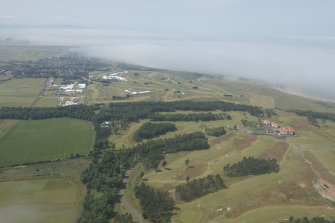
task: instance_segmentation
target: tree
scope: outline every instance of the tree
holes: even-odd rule
[[[187,168],[190,162],[190,159],[186,159],[185,162],[185,166],[186,164]]]
[[[162,164],[163,169],[164,167],[164,170],[167,164],[166,160],[163,160],[161,166]]]
[[[175,188],[177,198],[178,198],[184,201],[190,201],[197,198],[201,197],[207,194],[215,192],[226,187],[223,180],[220,175],[209,175],[206,177],[200,178],[189,181],[189,176],[186,177],[187,183],[185,184],[179,185]]]

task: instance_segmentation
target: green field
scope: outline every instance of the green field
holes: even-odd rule
[[[105,84],[98,82],[94,82],[90,84],[85,94],[86,97],[85,104],[106,103],[113,101],[112,96],[125,96],[125,90],[138,91],[148,90],[152,93],[141,95],[136,95],[126,99],[122,99],[122,101],[170,101],[183,100],[228,101],[238,103],[248,104],[270,108],[293,109],[309,110],[326,112],[335,112],[335,105],[330,103],[322,102],[298,96],[291,95],[280,91],[269,86],[261,83],[251,81],[231,80],[220,79],[216,77],[205,76],[201,78],[197,75],[164,70],[158,71],[145,71],[131,70],[124,77],[129,81],[123,82],[114,82],[110,84]],[[111,72],[95,72],[91,74],[98,80],[101,76]],[[122,70],[116,70],[112,72],[121,71]],[[133,75],[137,73],[140,75]],[[224,95],[231,95],[230,97]]]
[[[279,115],[272,118],[281,124],[294,127],[299,132],[296,136],[286,139],[278,139],[272,136],[251,136],[249,130],[230,130],[225,137],[208,137],[211,146],[209,150],[186,152],[166,155],[167,169],[160,168],[159,172],[152,170],[145,172],[144,178],[146,183],[152,186],[170,191],[172,197],[174,187],[185,182],[187,175],[192,178],[203,177],[209,174],[223,174],[222,169],[224,165],[235,162],[246,156],[262,157],[267,154],[280,160],[281,172],[257,176],[235,178],[223,177],[229,188],[205,196],[190,202],[177,201],[178,212],[172,219],[173,223],[229,222],[233,223],[244,222],[251,222],[267,223],[285,219],[292,215],[299,217],[306,216],[310,217],[323,215],[327,218],[334,219],[334,204],[324,198],[313,188],[312,179],[322,178],[334,184],[335,177],[334,154],[335,124],[331,122],[324,122],[319,129],[309,124],[306,118],[289,113],[278,111]],[[246,117],[250,120],[256,120],[256,118],[239,112],[230,112],[233,120],[228,120],[204,122],[175,122],[178,131],[166,134],[160,138],[172,137],[178,134],[188,133],[196,131],[202,131],[206,128],[239,124],[241,119]],[[131,146],[135,143],[132,139],[133,134],[143,122],[131,124],[129,129],[121,135],[114,135],[109,139],[116,144],[118,149],[121,145]],[[133,195],[134,183],[138,183],[138,175],[131,174],[126,192],[128,198],[138,210],[138,204]],[[279,143],[287,143],[290,147],[285,154],[272,150]],[[191,168],[185,168],[185,159],[190,159]],[[318,175],[310,168],[310,161],[313,167],[319,171]]]
[[[260,134],[260,129],[256,132],[250,127],[242,127],[237,130],[228,126],[241,125],[241,119],[258,122],[259,118],[243,112],[228,112],[233,120],[221,120],[202,122],[175,122],[178,131],[168,133],[157,138],[170,138],[177,135],[199,131],[205,133],[205,128],[226,127],[227,135],[220,137],[208,136],[210,148],[206,150],[165,154],[166,168],[159,166],[157,170],[145,170],[141,164],[128,171],[127,186],[124,193],[128,201],[141,213],[141,208],[134,194],[134,188],[143,181],[150,186],[166,190],[175,198],[175,186],[185,183],[188,176],[191,180],[211,174],[220,174],[229,187],[188,202],[176,200],[177,211],[170,221],[174,223],[217,223],[221,222],[234,223],[275,223],[290,217],[319,216],[335,220],[335,203],[325,198],[321,192],[314,187],[313,182],[320,179],[326,181],[335,198],[335,122],[319,120],[319,127],[311,125],[305,117],[301,117],[286,111],[296,109],[335,113],[335,104],[292,95],[255,81],[230,80],[217,77],[164,70],[143,69],[139,70],[129,68],[124,76],[128,81],[124,82],[102,83],[100,78],[106,74],[125,70],[111,63],[112,71],[95,71],[91,73],[93,77],[83,94],[85,104],[152,101],[175,101],[184,100],[207,101],[223,101],[273,108],[277,114],[269,119],[277,122],[282,126],[292,126],[298,133],[294,136],[283,138]],[[57,223],[75,223],[81,210],[85,190],[80,179],[81,174],[90,164],[91,160],[86,158],[66,159],[75,154],[87,155],[93,146],[95,134],[92,124],[86,121],[67,118],[42,120],[0,120],[0,166],[7,166],[0,169],[0,222]],[[23,78],[0,81],[0,107],[9,106],[58,107],[57,89],[42,89],[43,78]],[[280,165],[280,173],[231,178],[224,175],[223,166],[242,160],[246,156],[253,156],[257,158],[277,158]],[[4,52],[13,53],[0,55],[0,59],[6,60],[17,55],[17,60],[23,60],[61,54],[62,48],[41,48],[35,52],[28,48],[23,49],[21,54],[16,49],[3,48]],[[119,149],[131,147],[137,143],[133,137],[135,132],[141,125],[150,120],[141,120],[130,124],[128,128],[110,136],[108,140]],[[112,96],[126,96],[126,90],[135,91],[152,91],[147,94],[142,94],[114,101]],[[124,200],[116,206],[119,213],[131,212],[136,221],[136,215]],[[61,159],[57,162],[43,162],[27,165],[20,164]],[[169,114],[190,113],[195,111],[177,111]],[[190,160],[189,166],[184,165],[186,158]],[[55,79],[58,85],[63,79]],[[145,177],[139,177],[142,170]],[[66,100],[72,96],[64,96]]]
[[[0,57],[0,61],[13,61],[11,60],[20,61],[32,61],[49,57],[57,56],[61,56],[65,54],[68,48],[67,47],[57,46],[26,46],[20,45],[22,46],[0,46],[0,50],[1,52]]]
[[[0,182],[0,215],[1,217],[0,222],[7,223],[19,223],[23,222],[28,223],[72,223],[76,221],[80,212],[84,193],[78,185],[70,181],[61,179],[54,178],[53,179],[28,180],[5,182]]]
[[[7,106],[31,106],[34,102],[34,101],[38,99],[39,95],[42,90],[42,85],[46,79],[38,78],[23,78],[21,79],[13,79],[6,81],[0,82],[0,107]]]
[[[64,118],[59,119],[55,119],[27,121],[18,121],[16,125],[5,134],[0,140],[0,165],[7,165],[24,163],[29,162],[46,161],[50,160],[67,158],[72,154],[87,155],[93,144],[94,132],[92,124],[86,121]]]

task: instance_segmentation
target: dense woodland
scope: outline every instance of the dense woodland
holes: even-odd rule
[[[150,116],[149,118],[154,121],[200,121],[204,121],[223,120],[227,120],[231,119],[230,115],[225,113],[216,114],[210,113],[196,113],[182,114],[179,113],[175,114],[155,114]]]
[[[251,175],[256,175],[265,174],[273,172],[279,172],[280,167],[277,163],[276,159],[257,159],[253,157],[245,157],[240,161],[231,165],[229,164],[223,167],[225,175],[229,176],[230,177],[237,177]]]
[[[307,117],[307,118],[312,124],[317,125],[317,119],[327,120],[335,122],[335,114],[333,113],[324,113],[309,111],[293,111],[298,115]]]
[[[184,201],[190,201],[194,199],[199,198],[207,194],[215,192],[226,187],[223,180],[220,176],[221,175],[208,175],[207,177],[196,179],[190,181],[185,184],[179,185],[176,187],[176,191],[178,198]]]
[[[172,215],[175,209],[175,203],[173,199],[172,199],[167,191],[159,190],[152,187],[146,185],[142,183],[141,185],[135,188],[135,195],[137,199],[139,199],[140,204],[143,211],[143,216],[153,222],[158,223],[164,222],[168,222]]]
[[[205,129],[207,135],[213,136],[217,137],[222,136],[226,134],[226,131],[224,127],[218,127],[214,128],[209,128]]]
[[[133,221],[132,216],[131,214],[127,213],[126,214],[118,215],[115,216],[113,220],[113,223],[137,223]]]
[[[33,119],[31,120],[43,119],[54,118],[65,117],[82,119],[87,120],[91,120],[95,116],[94,111],[100,108],[95,106],[77,105],[72,106],[62,107],[49,107],[51,108],[45,107],[0,107],[0,119],[15,119],[26,120]]]
[[[262,108],[254,106],[237,104],[225,102],[204,102],[182,101],[177,101],[175,102],[137,102],[113,103],[108,106],[101,109],[99,114],[97,118],[100,122],[107,120],[119,120],[125,122],[132,122],[137,121],[141,119],[147,119],[151,116],[160,112],[174,112],[178,110],[187,111],[214,111],[218,110],[231,111],[237,111],[248,112],[253,115],[257,116],[263,114]]]
[[[145,122],[134,134],[134,140],[138,142],[143,140],[144,139],[149,139],[163,135],[169,132],[176,131],[177,129],[174,123],[159,123]]]

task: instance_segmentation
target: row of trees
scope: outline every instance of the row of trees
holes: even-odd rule
[[[226,165],[223,169],[225,174],[230,177],[236,177],[250,175],[257,175],[269,173],[274,172],[279,172],[279,166],[277,163],[276,159],[257,159],[253,157],[242,157],[244,158],[240,161],[231,165],[230,164]]]
[[[137,121],[140,119],[145,119],[159,112],[174,112],[178,110],[187,111],[214,111],[218,110],[229,111],[237,111],[248,112],[253,115],[258,116],[263,114],[263,110],[259,107],[247,105],[237,104],[225,102],[204,102],[182,101],[177,101],[175,102],[135,102],[114,103],[110,104],[108,108],[101,109],[99,116],[101,121],[108,120],[126,120],[129,122]]]
[[[94,111],[100,108],[96,106],[76,105],[73,106],[59,107],[49,107],[51,108],[45,107],[4,107],[0,108],[0,119],[14,119],[27,120],[31,119],[33,120],[53,118],[64,117],[76,118],[81,119],[87,120],[91,120],[95,116]]]
[[[156,168],[158,167],[160,163],[164,158],[163,154],[168,153],[174,153],[184,151],[189,151],[207,149],[209,148],[208,140],[203,133],[199,132],[194,132],[194,133],[178,135],[173,138],[165,139],[153,140],[138,144],[127,150],[131,153],[139,160],[143,161],[144,165],[147,169]]]
[[[138,142],[143,140],[144,139],[149,139],[162,135],[166,134],[168,132],[176,131],[177,129],[174,123],[158,123],[146,122],[135,132],[134,137],[135,141],[137,141]]]
[[[197,198],[201,197],[207,194],[215,192],[221,189],[226,187],[223,180],[220,176],[221,175],[208,175],[207,177],[196,179],[190,181],[185,184],[179,185],[176,187],[176,191],[178,198],[184,201],[190,201]]]
[[[135,195],[137,199],[139,199],[140,204],[143,211],[143,216],[153,222],[158,223],[164,222],[168,222],[172,215],[175,209],[175,204],[174,200],[170,197],[168,192],[161,190],[156,189],[150,186],[148,186],[143,183],[139,186],[135,186]]]
[[[214,128],[206,128],[205,130],[207,135],[213,136],[217,137],[222,136],[226,134],[226,131],[224,127],[218,127]]]
[[[291,217],[287,220],[289,221],[282,221],[282,223],[286,222],[295,223],[335,223],[335,221],[331,221],[326,219],[322,217],[314,217],[310,219],[306,217],[301,218],[297,218]]]
[[[231,119],[230,115],[225,113],[215,114],[209,112],[207,113],[198,113],[180,114],[182,113],[174,114],[155,114],[150,116],[149,118],[154,121],[207,121],[220,120],[224,120]]]
[[[312,124],[318,126],[317,118],[318,119],[327,120],[335,122],[335,114],[333,113],[325,113],[309,111],[302,111],[296,110],[298,111],[293,111],[298,115],[307,117],[308,121]]]

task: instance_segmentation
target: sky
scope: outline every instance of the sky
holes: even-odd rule
[[[35,44],[77,45],[91,55],[104,57],[125,62],[162,68],[246,77],[272,82],[326,97],[335,98],[335,92],[333,85],[335,78],[335,0],[165,0],[89,0],[0,0],[0,39],[10,38],[28,41]]]

